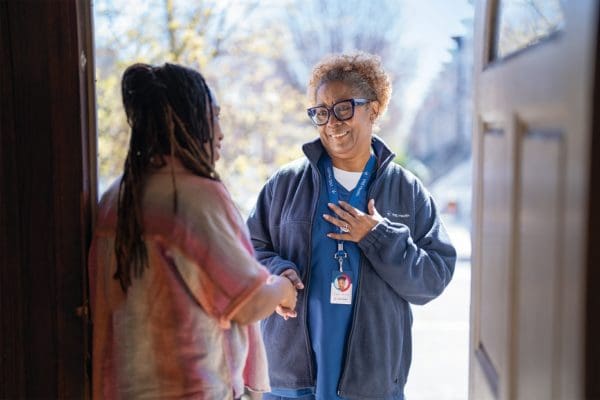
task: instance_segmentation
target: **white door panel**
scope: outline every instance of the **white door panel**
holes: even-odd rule
[[[552,399],[552,393],[556,392],[554,371],[559,359],[557,351],[559,347],[557,325],[560,320],[558,274],[561,264],[561,234],[559,230],[561,224],[562,164],[562,136],[560,132],[549,130],[523,131],[521,151],[521,166],[518,207],[519,211],[519,243],[517,251],[515,328],[518,333],[515,343],[515,381],[517,398],[522,399]]]
[[[481,293],[486,294],[480,298],[479,339],[478,348],[486,354],[494,371],[488,371],[488,379],[494,391],[505,389],[496,387],[498,382],[494,383],[494,377],[490,373],[497,375],[496,379],[501,383],[508,372],[508,361],[505,351],[509,333],[507,328],[510,324],[510,305],[508,293],[510,293],[510,254],[506,250],[510,245],[511,220],[507,204],[511,203],[512,180],[509,165],[509,150],[504,129],[487,129],[483,138],[483,179],[491,184],[483,186],[482,206],[483,210],[482,237],[482,257],[480,277]],[[480,355],[479,362],[485,362]]]

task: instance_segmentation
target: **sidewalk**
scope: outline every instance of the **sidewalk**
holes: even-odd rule
[[[458,261],[453,279],[442,295],[425,306],[412,306],[414,318],[413,327],[413,360],[405,392],[406,400],[466,400],[468,396],[468,361],[470,286],[470,261]]]

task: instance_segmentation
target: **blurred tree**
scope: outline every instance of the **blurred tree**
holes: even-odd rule
[[[286,49],[286,63],[282,66],[290,82],[300,89],[304,88],[312,66],[325,54],[356,50],[360,50],[380,55],[386,64],[393,65],[404,58],[396,52],[402,19],[401,10],[401,2],[394,0],[367,1],[359,0],[334,0],[325,2],[318,0],[288,0],[288,4],[283,10],[282,14],[289,33],[289,45]],[[394,73],[403,72],[394,67]]]
[[[213,87],[223,111],[222,124],[225,137],[223,156],[218,168],[243,211],[247,212],[263,182],[280,165],[300,155],[300,144],[310,138],[313,132],[303,114],[304,94],[291,86],[275,75],[274,60],[282,54],[281,48],[284,44],[278,27],[247,23],[259,1],[215,1],[189,2],[173,0],[156,0],[138,4],[139,7],[125,7],[123,1],[108,0],[95,2],[98,113],[99,171],[101,191],[121,172],[129,140],[129,131],[122,108],[120,94],[120,77],[124,68],[134,62],[162,63],[173,62],[199,69]]]
[[[401,76],[409,69],[394,45],[397,41],[398,8],[393,0],[380,0],[376,8],[369,2],[347,1],[347,7],[340,1],[326,2],[309,1],[307,7],[294,0],[281,4],[274,0],[208,0],[189,2],[182,0],[154,0],[130,2],[125,0],[97,0],[95,6],[99,160],[100,192],[121,172],[130,134],[121,105],[120,80],[123,69],[135,62],[158,64],[174,62],[199,69],[212,87],[222,108],[221,124],[225,135],[222,159],[217,167],[243,213],[247,213],[265,179],[284,163],[301,156],[301,145],[316,135],[304,111],[307,105],[305,91],[308,69],[327,52],[355,48],[381,54],[394,78]],[[400,118],[392,103],[384,123]],[[326,9],[325,14],[318,11],[318,2]],[[393,129],[384,129],[387,136],[394,133]],[[396,97],[399,83],[395,82]],[[310,45],[316,39],[319,45]],[[303,75],[293,71],[304,71]]]
[[[326,2],[319,0],[288,0],[288,4],[283,9],[282,17],[287,30],[289,45],[285,47],[286,54],[279,65],[285,78],[300,90],[305,90],[311,67],[326,54],[359,50],[379,55],[392,80],[394,91],[387,113],[380,122],[380,135],[394,147],[400,147],[396,140],[399,136],[398,128],[404,115],[400,105],[405,82],[415,69],[415,51],[404,48],[399,44],[403,33],[403,2],[396,0],[379,0],[375,1],[353,0],[331,0]]]

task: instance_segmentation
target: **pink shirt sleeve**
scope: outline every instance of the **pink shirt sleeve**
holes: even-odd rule
[[[228,327],[231,319],[238,309],[251,299],[252,295],[264,284],[269,275],[268,271],[255,260],[247,229],[239,213],[225,188],[221,183],[191,176],[179,185],[178,211],[174,222],[165,224],[163,218],[147,218],[146,227],[157,233],[151,226],[160,223],[160,235],[154,236],[164,260],[174,266],[191,294],[206,312],[218,319],[222,327]],[[167,225],[172,225],[169,234],[165,235],[163,230]]]

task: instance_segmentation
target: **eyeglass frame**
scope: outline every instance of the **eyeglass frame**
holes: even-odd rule
[[[327,124],[333,114],[338,121],[346,121],[352,119],[354,115],[356,106],[361,106],[367,104],[375,100],[360,98],[352,98],[348,99],[344,99],[336,102],[330,107],[326,107],[325,105],[311,107],[307,109],[307,113],[310,119],[314,125],[318,126],[322,126]],[[335,106],[344,102],[350,102],[352,106],[352,111],[350,116],[346,118],[339,118],[334,110]],[[311,111],[318,109],[319,108],[324,108],[327,112],[327,117],[326,121],[320,124],[316,122],[311,115]]]

